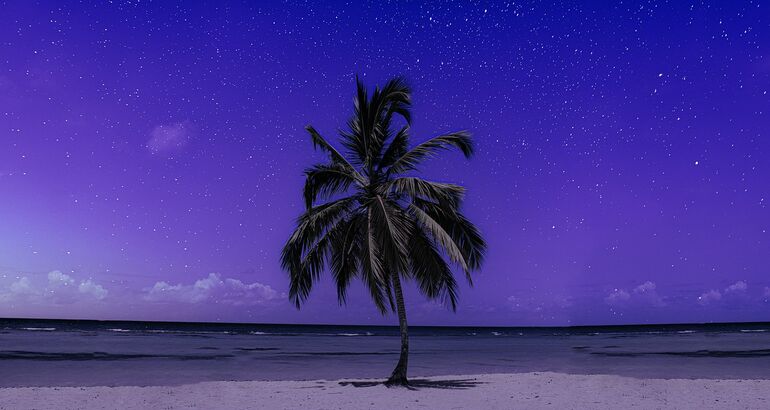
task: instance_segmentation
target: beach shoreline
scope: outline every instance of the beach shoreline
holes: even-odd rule
[[[459,375],[413,378],[415,389],[388,388],[379,383],[382,379],[354,379],[298,381],[231,381],[205,382],[175,386],[26,387],[0,388],[0,410],[39,409],[170,409],[193,408],[241,409],[248,408],[283,409],[359,409],[363,408],[444,409],[613,409],[624,408],[647,409],[753,409],[770,407],[770,380],[702,379],[646,379],[612,375],[582,375],[547,372]]]

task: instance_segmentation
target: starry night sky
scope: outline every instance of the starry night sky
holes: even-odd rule
[[[413,141],[420,141],[443,132],[469,129],[477,141],[477,155],[469,162],[453,151],[428,163],[423,171],[432,179],[461,183],[469,189],[463,211],[482,229],[491,249],[473,288],[463,285],[457,315],[408,291],[408,314],[412,324],[503,325],[547,325],[770,320],[770,3],[761,1],[507,2],[421,4],[400,2],[345,3],[187,2],[4,2],[0,2],[0,317],[50,317],[112,319],[392,324],[395,317],[381,318],[360,286],[353,287],[347,308],[339,308],[329,279],[316,288],[300,313],[287,302],[288,276],[279,268],[279,252],[302,209],[302,170],[325,157],[314,150],[302,127],[311,123],[332,141],[351,113],[356,73],[371,87],[399,74],[406,76],[414,88]]]

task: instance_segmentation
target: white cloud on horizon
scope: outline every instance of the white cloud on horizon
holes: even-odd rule
[[[748,286],[746,282],[742,280],[740,280],[728,286],[722,291],[712,289],[701,294],[698,298],[698,303],[704,306],[723,300],[725,297],[740,298],[745,297]]]
[[[194,304],[206,301],[236,306],[264,304],[268,302],[284,299],[286,295],[278,292],[269,286],[256,282],[248,284],[237,279],[227,278],[223,279],[218,273],[210,273],[207,278],[199,279],[190,285],[178,284],[171,284],[165,281],[156,282],[152,287],[144,289],[145,294],[143,299],[154,302],[176,302]]]
[[[609,295],[604,298],[605,303],[612,306],[617,306],[629,304],[649,305],[655,307],[662,307],[666,304],[662,297],[659,296],[656,289],[657,287],[655,283],[650,281],[647,281],[633,288],[630,292],[623,289],[614,289]]]
[[[615,305],[626,302],[630,300],[631,296],[628,292],[622,289],[614,289],[605,299],[606,304]]]
[[[94,282],[90,278],[84,282],[80,283],[78,287],[79,292],[83,294],[87,294],[92,296],[98,300],[103,300],[107,296],[108,292],[104,287]]]
[[[654,282],[648,281],[634,288],[634,292],[637,293],[641,293],[650,292],[656,290],[656,285]]]
[[[9,289],[12,294],[19,295],[30,295],[35,293],[30,280],[26,277],[21,277],[10,285]]]
[[[698,298],[698,303],[704,306],[722,299],[722,293],[717,290],[712,290],[702,293]]]
[[[74,279],[68,275],[61,272],[62,271],[55,270],[48,273],[47,277],[48,279],[49,285],[54,286],[69,286],[74,284]]]
[[[26,276],[19,277],[4,290],[0,288],[0,301],[18,301],[42,303],[65,304],[103,300],[109,292],[102,286],[90,279],[82,281],[78,284],[74,278],[58,270],[53,270],[46,275],[46,283],[35,283]]]
[[[746,291],[748,287],[746,282],[744,281],[739,281],[725,288],[725,293],[730,293],[741,292]]]

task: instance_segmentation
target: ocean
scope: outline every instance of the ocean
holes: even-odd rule
[[[0,387],[41,386],[61,386],[176,385],[206,381],[253,380],[301,380],[355,378],[387,378],[398,358],[400,343],[397,327],[361,326],[183,323],[17,319],[0,319]],[[410,327],[410,376],[494,373],[544,372],[549,371],[576,374],[605,374],[652,378],[770,379],[770,323],[613,326],[550,328],[429,327]]]

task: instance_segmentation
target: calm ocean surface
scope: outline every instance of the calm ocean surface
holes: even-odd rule
[[[0,386],[172,385],[217,380],[289,380],[387,377],[398,359],[399,340],[396,327],[214,324],[32,320],[0,320]],[[547,371],[581,374],[612,374],[638,377],[770,379],[770,323],[679,325],[560,328],[467,328],[411,327],[410,374],[416,376]]]

